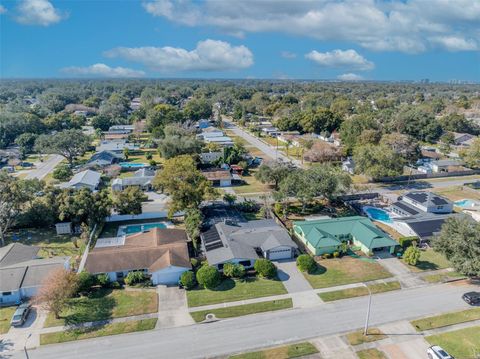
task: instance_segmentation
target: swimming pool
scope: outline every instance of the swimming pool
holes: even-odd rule
[[[476,200],[466,199],[461,199],[463,200],[455,201],[454,203],[456,206],[464,208],[471,207],[473,207],[479,205],[479,202],[475,201]]]
[[[140,168],[147,167],[147,164],[141,163],[134,163],[124,162],[120,162],[119,165],[123,168]]]
[[[119,227],[118,231],[117,236],[129,235],[141,232],[147,231],[154,228],[167,228],[167,224],[164,222],[159,222],[155,223],[148,223],[142,224],[128,225]]]
[[[390,223],[394,222],[391,219],[389,213],[384,210],[380,208],[367,206],[363,208],[364,213],[366,213],[368,217],[374,220]]]

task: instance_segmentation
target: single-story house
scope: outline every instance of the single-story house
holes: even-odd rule
[[[210,265],[216,266],[219,270],[223,269],[224,263],[238,263],[243,265],[247,268],[251,268],[259,257],[263,257],[272,260],[288,259],[293,258],[296,252],[297,246],[290,237],[287,231],[272,219],[233,223],[226,221],[217,223],[208,230],[201,234],[202,244],[202,248]]]
[[[479,137],[466,133],[459,133],[455,132],[453,133],[454,139],[454,143],[456,146],[467,147],[471,146],[476,138],[478,138]]]
[[[433,237],[438,234],[441,230],[442,225],[444,224],[446,220],[455,215],[449,214],[451,215],[432,215],[427,217],[423,216],[410,218],[403,221],[420,239],[421,242],[427,242]]]
[[[261,130],[263,133],[271,137],[275,137],[281,135],[281,131],[278,128],[274,127],[263,127]]]
[[[125,237],[120,237],[110,240],[100,239],[95,248],[89,252],[85,265],[85,270],[92,274],[107,274],[112,282],[122,280],[132,271],[142,271],[151,276],[153,285],[164,284],[177,284],[182,273],[191,269],[187,243],[187,236],[184,230],[161,228],[154,228],[150,230]]]
[[[112,132],[116,131],[119,132],[130,133],[134,131],[135,127],[134,125],[113,125],[112,127],[111,125],[108,131]]]
[[[360,216],[353,216],[349,217],[333,218],[307,221],[295,221],[293,227],[294,233],[306,246],[314,255],[321,255],[327,253],[332,253],[339,250],[343,242],[349,242],[355,246],[360,247],[365,254],[376,251],[387,250],[392,253],[398,243],[392,239],[385,233],[374,225],[370,219]]]
[[[204,152],[200,154],[200,161],[204,164],[210,164],[217,161],[221,158],[223,157],[223,151],[218,151],[214,152]]]
[[[202,171],[202,173],[207,179],[207,180],[211,181],[213,186],[226,187],[231,186],[232,184],[232,178],[233,178],[231,173],[229,170],[219,169],[214,169],[210,170],[206,170]]]
[[[65,188],[75,189],[86,188],[90,189],[92,191],[97,190],[100,183],[101,175],[100,173],[95,171],[90,170],[87,170],[76,173],[69,182],[64,183],[60,184],[60,187]]]
[[[112,165],[112,164],[120,162],[124,158],[123,154],[112,152],[114,151],[102,151],[94,154],[89,160],[85,166],[92,167],[96,166],[100,167],[104,167]]]
[[[230,147],[234,145],[234,143],[232,139],[230,137],[226,136],[210,136],[212,137],[208,137],[204,138],[204,142],[207,143],[214,143],[220,145],[218,146],[226,147]]]
[[[139,149],[139,146],[134,144],[135,143],[131,143],[124,139],[119,139],[117,140],[103,140],[101,141],[99,146],[96,147],[96,152],[106,151],[110,151],[118,153],[122,153],[125,148],[129,150],[135,150]]]
[[[129,134],[113,132],[110,132],[106,131],[108,132],[103,132],[102,135],[103,139],[107,141],[116,140],[124,140],[128,139],[129,135]]]
[[[60,268],[69,269],[70,257],[57,257],[42,259],[38,258],[39,247],[29,246],[18,243],[13,243],[0,248],[0,305],[4,305],[17,304],[26,299],[35,296],[42,285],[45,279],[51,271]]]
[[[431,162],[431,166],[432,170],[434,173],[447,172],[457,171],[463,169],[463,162],[459,160],[456,160],[447,159],[443,160],[439,160]]]
[[[138,187],[145,191],[149,191],[152,190],[152,182],[155,177],[155,171],[147,168],[143,168],[136,171],[132,177],[118,178],[114,179],[111,186],[113,191],[121,191],[128,187]]]

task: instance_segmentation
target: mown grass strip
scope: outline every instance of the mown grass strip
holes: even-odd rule
[[[480,308],[475,308],[462,311],[452,312],[435,316],[420,319],[411,321],[412,326],[419,332],[436,328],[438,328],[480,319]]]
[[[358,331],[350,333],[346,335],[346,338],[349,344],[353,346],[380,340],[387,338],[387,336],[377,328],[369,328],[368,331],[368,335],[366,336],[363,334],[363,330]]]
[[[308,342],[302,342],[300,343],[278,347],[255,352],[239,354],[235,355],[229,357],[229,359],[269,359],[273,358],[278,359],[288,359],[301,357],[318,353],[317,348],[312,344]]]
[[[362,286],[363,287],[358,287],[341,290],[333,291],[329,292],[319,293],[319,296],[323,301],[328,302],[343,299],[357,297],[361,296],[365,296],[369,294],[366,287]],[[373,294],[397,290],[401,289],[401,284],[397,281],[393,281],[391,282],[381,283],[368,285],[368,287]]]

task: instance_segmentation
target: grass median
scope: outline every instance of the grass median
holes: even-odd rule
[[[363,333],[363,330],[361,330],[347,334],[346,338],[349,344],[353,346],[380,340],[387,338],[387,336],[377,328],[369,328],[368,331],[368,335],[365,336]]]
[[[292,299],[284,299],[280,300],[268,301],[244,305],[234,306],[223,308],[193,312],[190,313],[193,319],[197,322],[201,322],[205,319],[206,315],[212,313],[218,318],[225,318],[242,316],[251,314],[292,308],[293,304]]]
[[[123,334],[132,332],[150,330],[154,329],[157,321],[155,317],[154,319],[149,319],[108,324],[103,326],[84,328],[51,333],[41,334],[40,337],[40,344],[44,345],[79,340],[105,336]]]
[[[235,355],[229,357],[229,359],[284,359],[296,358],[304,356],[318,353],[317,348],[312,344],[308,342],[302,342],[300,343],[278,347],[255,352],[239,354]]]
[[[468,328],[436,335],[428,336],[425,338],[431,345],[439,345],[451,355],[457,358],[475,358],[480,351],[480,326]]]
[[[457,324],[476,320],[480,320],[480,308],[475,308],[462,311],[453,312],[412,321],[410,322],[418,332]]]
[[[334,291],[321,293],[318,294],[321,299],[326,302],[355,297],[364,296],[370,294],[365,286],[360,286],[362,287],[358,287],[341,290]],[[397,281],[390,282],[373,284],[367,285],[372,294],[380,293],[385,292],[401,289],[401,284]]]

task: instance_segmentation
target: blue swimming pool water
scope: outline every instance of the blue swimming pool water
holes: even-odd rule
[[[470,199],[462,199],[464,200],[455,201],[454,204],[459,207],[465,208],[468,207],[472,207],[479,204],[475,201]]]
[[[379,208],[373,207],[363,207],[363,211],[367,214],[369,218],[380,221],[387,222],[392,222],[392,221],[388,213],[384,210]]]
[[[124,162],[120,162],[119,165],[124,168],[142,168],[147,166],[146,164],[142,163],[134,163]]]
[[[166,224],[164,223],[158,222],[160,223],[137,224],[139,225],[129,225],[125,227],[124,232],[126,234],[132,234],[141,232],[146,231],[153,228],[167,228]]]

